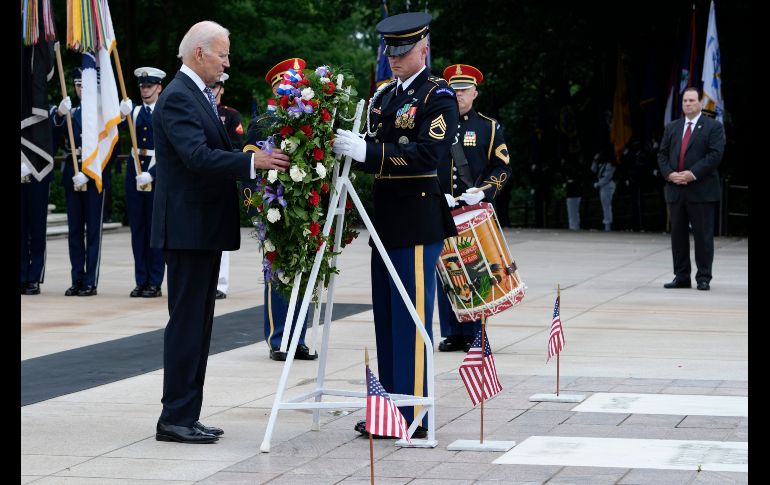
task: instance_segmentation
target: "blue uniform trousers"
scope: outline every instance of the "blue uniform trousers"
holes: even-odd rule
[[[425,355],[425,346],[403,301],[378,251],[373,247],[371,262],[372,295],[378,362],[379,379],[385,390],[390,393],[423,396],[427,394]],[[434,299],[436,292],[436,274],[434,269],[444,242],[440,241],[432,244],[388,249],[387,252],[431,340]],[[419,405],[399,408],[408,423],[412,422]]]
[[[93,181],[89,181],[87,190],[83,192],[75,192],[71,183],[63,183],[67,212],[69,253],[71,265],[71,277],[73,285],[79,282],[84,286],[97,286],[98,278],[104,197],[106,186],[100,194],[97,190]]]
[[[472,322],[460,322],[458,321],[452,308],[447,295],[440,286],[437,291],[438,295],[438,306],[441,334],[442,337],[458,336],[475,336],[478,331],[481,327],[481,320],[476,320]]]
[[[127,175],[125,183],[126,206],[131,233],[131,241],[135,267],[135,280],[137,286],[153,285],[160,286],[164,276],[164,262],[162,248],[150,248],[150,236],[155,185],[153,181],[153,190],[149,192],[141,192],[137,190],[135,178]]]
[[[21,212],[20,251],[20,283],[42,283],[44,278],[46,239],[47,206],[49,199],[49,189],[53,171],[40,181],[34,180],[29,183],[20,184],[20,208]]]
[[[288,312],[288,301],[280,292],[273,290],[271,285],[268,281],[265,285],[264,296],[264,311],[263,316],[265,340],[273,349],[279,349],[283,334],[286,319]],[[304,344],[308,318],[306,314],[299,339],[299,344]],[[299,312],[302,294],[299,294],[293,320],[296,323]]]

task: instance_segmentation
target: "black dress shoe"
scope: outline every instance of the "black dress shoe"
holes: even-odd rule
[[[438,350],[444,352],[460,351],[464,350],[465,345],[465,341],[463,337],[458,335],[451,335],[439,343]]]
[[[80,283],[75,283],[65,291],[64,295],[67,296],[76,296],[81,287]]]
[[[277,348],[272,348],[271,347],[269,357],[270,355],[270,359],[278,361],[285,361],[287,356],[286,352],[282,352]]]
[[[224,434],[224,431],[220,428],[214,427],[210,427],[203,425],[200,421],[196,421],[193,425],[193,429],[194,428],[205,433],[213,435],[218,437]]]
[[[418,425],[411,437],[413,439],[426,439],[427,437],[427,428],[426,428],[422,426]]]
[[[156,285],[148,285],[142,292],[141,296],[145,298],[150,298],[163,296],[162,295],[160,286]]]
[[[675,279],[673,280],[669,283],[663,284],[664,288],[670,289],[677,288],[691,288],[691,281],[686,281]]]
[[[131,291],[129,296],[133,298],[141,296],[143,291],[144,291],[145,287],[144,285],[138,285]]]
[[[702,281],[697,283],[697,289],[702,291],[706,291],[710,290],[710,286],[708,282]]]
[[[40,292],[39,283],[35,282],[32,282],[27,284],[23,294],[28,295],[35,295],[40,294]]]
[[[315,352],[311,355],[308,347],[304,344],[298,344],[295,354],[295,358],[299,360],[314,360],[318,358],[317,352]]]
[[[218,300],[220,299],[224,299],[227,297],[226,293],[223,292],[219,290],[217,290],[216,293],[216,297],[214,297]]]
[[[362,435],[368,437],[369,433],[366,429],[366,420],[359,420],[354,427],[354,430],[358,432]],[[376,434],[372,434],[372,439],[396,439],[395,437],[378,435]]]
[[[88,285],[81,287],[79,291],[77,292],[77,296],[93,296],[97,295],[97,290],[96,286]]]
[[[156,429],[156,441],[167,441],[194,444],[214,443],[219,440],[217,436],[204,432],[194,427],[188,427],[165,424],[158,422]]]

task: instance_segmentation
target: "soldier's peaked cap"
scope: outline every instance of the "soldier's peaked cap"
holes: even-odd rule
[[[224,84],[224,82],[229,79],[230,76],[226,73],[222,73],[222,74],[219,79],[220,80],[217,80],[215,84],[225,85]]]
[[[432,19],[431,15],[425,12],[410,12],[391,16],[382,20],[375,26],[378,33],[382,34],[386,45],[384,51],[384,55],[391,57],[401,56],[407,54],[414,46],[418,41],[426,37],[429,33],[428,26]]]
[[[161,80],[166,76],[165,72],[159,69],[151,67],[140,67],[135,70],[134,73],[138,80],[138,85],[149,84],[161,84]]]
[[[280,82],[284,73],[286,73],[289,69],[293,69],[298,72],[303,71],[306,65],[306,61],[300,58],[290,58],[278,63],[269,70],[265,77],[265,81],[272,86],[274,86]]]
[[[467,89],[471,87],[479,85],[483,80],[483,75],[480,70],[472,66],[465,64],[454,64],[447,67],[443,72],[443,76],[448,82],[452,88],[456,90]]]

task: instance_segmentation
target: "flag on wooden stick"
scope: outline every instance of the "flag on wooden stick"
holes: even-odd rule
[[[548,360],[555,355],[559,354],[563,348],[565,342],[560,315],[560,296],[557,296],[555,302],[548,345]]]
[[[498,378],[495,364],[488,338],[484,338],[484,352],[482,360],[482,330],[479,330],[474,340],[459,369],[460,376],[468,392],[470,398],[474,406],[482,401],[482,371],[484,380],[483,400],[488,400],[503,389]]]
[[[407,427],[405,419],[373,373],[367,365],[366,369],[367,385],[367,397],[366,430],[375,435],[396,437],[404,439],[408,442],[411,442],[407,431]]]

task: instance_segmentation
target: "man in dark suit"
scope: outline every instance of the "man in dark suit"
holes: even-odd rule
[[[156,160],[156,175],[151,237],[151,247],[162,248],[167,265],[169,319],[164,336],[164,360],[163,409],[157,424],[156,440],[188,443],[212,443],[224,432],[218,428],[204,426],[199,420],[214,311],[216,287],[222,250],[238,250],[240,243],[239,206],[236,179],[256,178],[256,169],[275,169],[283,171],[289,166],[288,157],[280,151],[251,153],[233,152],[229,138],[218,116],[215,99],[210,88],[229,66],[229,31],[215,22],[203,21],[192,26],[180,43],[178,56],[183,62],[181,69],[160,96],[153,113],[153,126]]]
[[[682,104],[684,117],[671,123],[665,127],[658,154],[658,163],[662,176],[666,180],[665,197],[670,212],[672,250],[675,278],[664,288],[691,288],[691,266],[689,254],[689,225],[693,232],[697,270],[695,277],[698,290],[709,290],[712,276],[714,225],[715,212],[721,193],[721,186],[717,168],[722,158],[725,145],[725,138],[722,124],[706,116],[702,116],[699,91],[691,86],[683,92]]]
[[[428,52],[428,25],[432,16],[421,11],[390,16],[378,23],[377,30],[385,39],[385,51],[395,79],[378,90],[370,101],[365,140],[348,130],[338,130],[334,145],[335,153],[346,155],[363,164],[363,171],[374,174],[373,205],[373,224],[431,340],[432,336],[432,315],[436,290],[436,265],[444,239],[458,234],[436,172],[451,160],[450,149],[459,117],[455,93],[445,80],[431,75],[425,63]],[[425,396],[427,379],[425,365],[425,346],[378,250],[373,248],[371,262],[373,307],[380,381],[388,393]],[[420,407],[401,408],[406,421],[411,424]],[[417,426],[411,438],[427,438],[427,427]],[[364,420],[354,426],[361,434],[367,434]]]

